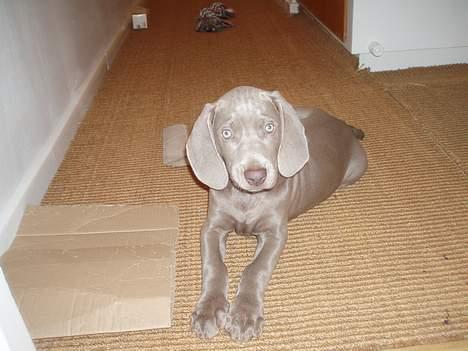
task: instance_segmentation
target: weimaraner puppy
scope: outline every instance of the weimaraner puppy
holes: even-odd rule
[[[328,198],[338,188],[354,183],[363,175],[367,167],[367,156],[359,141],[364,136],[361,131],[316,108],[294,108],[277,92],[270,92],[251,87],[237,87],[224,95],[215,102],[207,104],[196,121],[186,146],[187,156],[197,178],[210,188],[208,215],[201,231],[202,278],[202,291],[192,315],[192,328],[199,337],[212,338],[223,328],[228,332],[233,340],[243,342],[261,334],[264,321],[263,314],[263,299],[266,288],[286,242],[288,220],[292,219]],[[227,234],[234,231],[242,235],[256,235],[257,247],[253,260],[243,271],[234,303],[229,304],[227,299],[228,279],[227,270],[223,261]]]

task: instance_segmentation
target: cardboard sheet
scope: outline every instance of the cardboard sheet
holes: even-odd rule
[[[164,164],[169,166],[176,167],[184,166],[188,164],[186,157],[185,148],[188,137],[187,129],[186,125],[178,124],[167,127],[163,129],[163,160]]]
[[[14,243],[1,260],[8,282],[25,321],[33,338],[53,337],[169,327],[171,323],[171,307],[175,281],[175,244],[178,232],[178,212],[176,207],[155,205],[147,206],[92,206],[54,206],[32,207],[27,210]]]

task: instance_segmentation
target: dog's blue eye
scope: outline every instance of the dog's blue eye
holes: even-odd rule
[[[274,131],[274,127],[275,128],[273,123],[270,122],[264,125],[266,126],[264,128],[267,133],[272,133]]]
[[[232,131],[229,129],[223,129],[222,131],[222,135],[224,139],[230,139],[232,136]]]

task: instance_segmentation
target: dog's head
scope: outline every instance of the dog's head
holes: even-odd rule
[[[218,190],[224,189],[230,179],[236,187],[249,192],[256,192],[273,188],[277,182],[279,173],[285,177],[291,177],[301,169],[308,160],[309,156],[307,141],[303,127],[293,107],[277,92],[270,92],[251,87],[238,87],[228,92],[212,104],[206,104],[202,112],[195,123],[187,144],[187,156],[194,172],[198,179],[211,188]]]

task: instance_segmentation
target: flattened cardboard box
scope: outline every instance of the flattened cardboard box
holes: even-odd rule
[[[170,327],[172,299],[175,286],[175,244],[178,232],[178,212],[176,207],[152,205],[148,206],[44,206],[32,207],[27,210],[16,238],[9,251],[0,259],[11,289],[24,319],[33,338],[53,337]]]

